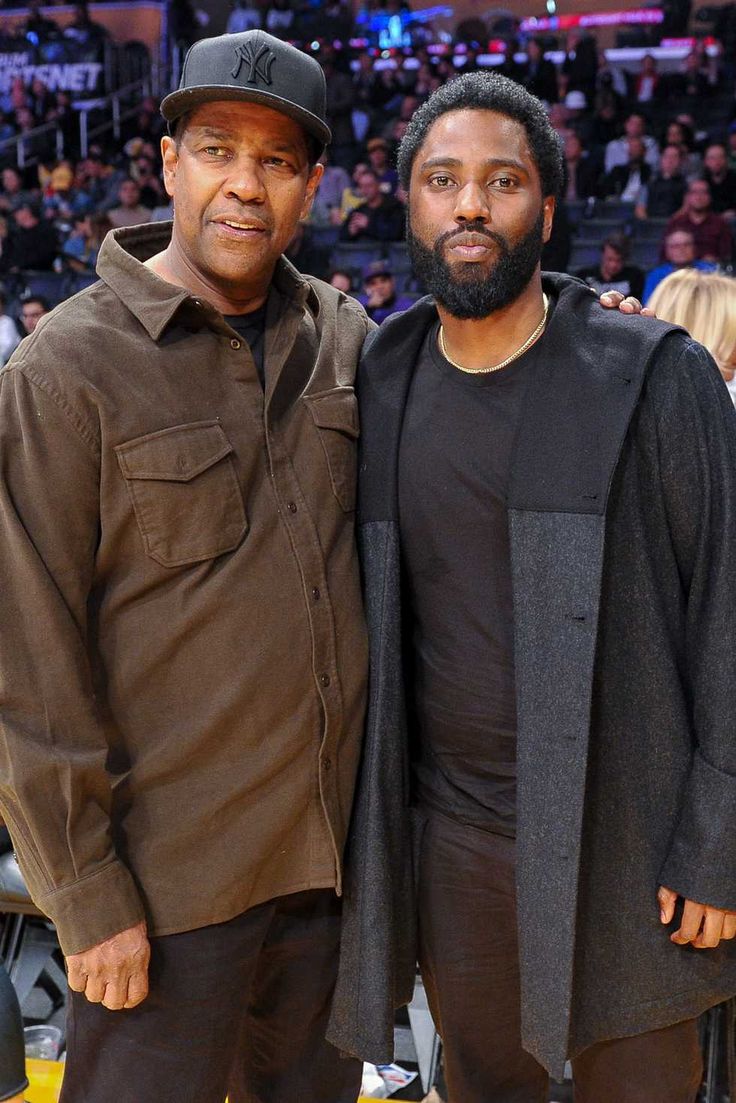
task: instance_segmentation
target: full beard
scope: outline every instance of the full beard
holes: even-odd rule
[[[449,314],[460,319],[481,319],[515,301],[529,284],[539,263],[543,246],[544,211],[540,210],[538,217],[529,232],[512,248],[503,236],[478,223],[465,225],[462,229],[443,234],[430,249],[414,235],[409,224],[407,230],[407,242],[414,272],[426,290]],[[460,233],[480,233],[497,244],[500,255],[490,272],[482,264],[474,262],[459,262],[451,266],[443,255],[444,244]]]

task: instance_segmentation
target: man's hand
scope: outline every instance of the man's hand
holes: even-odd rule
[[[685,900],[680,928],[670,936],[671,941],[679,945],[690,944],[697,949],[716,948],[721,940],[728,940],[736,937],[736,912],[716,908],[689,900]],[[672,922],[678,894],[672,890],[661,886],[658,892],[661,923],[666,925]]]
[[[349,219],[348,231],[351,236],[355,236],[367,229],[369,222],[367,215],[363,212],[357,210]]]
[[[600,305],[607,309],[617,309],[622,313],[631,315],[636,314],[640,314],[644,316],[656,318],[655,312],[650,307],[643,307],[640,301],[636,298],[632,296],[624,297],[623,294],[617,291],[609,291],[602,293],[599,299]]]
[[[150,958],[150,949],[145,921],[119,933],[86,951],[67,957],[68,982],[73,991],[83,993],[90,1002],[99,1003],[111,1010],[131,1009],[141,1003],[148,995],[148,966]]]

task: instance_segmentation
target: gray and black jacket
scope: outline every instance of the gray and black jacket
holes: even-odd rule
[[[656,892],[661,883],[692,899],[736,910],[736,432],[736,414],[711,356],[680,329],[601,310],[590,290],[568,276],[544,276],[545,289],[558,300],[543,343],[548,363],[528,392],[516,447],[508,498],[514,595],[518,730],[518,887],[524,1046],[556,1076],[567,1058],[600,1040],[654,1029],[697,1014],[736,992],[736,943],[703,952],[673,945],[659,920]],[[362,432],[358,521],[371,651],[367,736],[349,843],[342,957],[329,1038],[339,1047],[376,1062],[391,1059],[393,1009],[411,997],[415,967],[412,837],[402,657],[402,604],[397,493],[397,460],[403,412],[420,346],[437,313],[431,299],[386,322],[367,350],[358,377]]]

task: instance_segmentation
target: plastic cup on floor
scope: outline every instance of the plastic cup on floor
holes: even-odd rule
[[[51,1025],[27,1026],[24,1031],[25,1047],[25,1054],[27,1058],[55,1061],[58,1057],[62,1038],[61,1028]]]

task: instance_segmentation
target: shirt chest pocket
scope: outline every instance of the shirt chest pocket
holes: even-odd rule
[[[342,508],[347,512],[355,510],[357,471],[357,442],[359,435],[359,425],[357,400],[352,387],[341,387],[318,393],[303,395],[318,431],[320,440],[327,462],[333,491]]]
[[[233,449],[222,428],[215,420],[172,427],[131,440],[116,447],[117,458],[129,492],[146,553],[157,562],[166,567],[182,566],[211,558],[234,549],[246,533],[248,524],[234,463]]]

